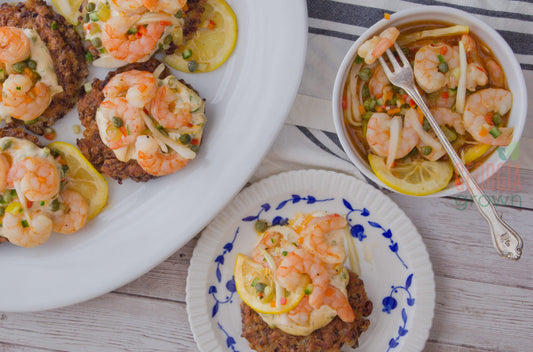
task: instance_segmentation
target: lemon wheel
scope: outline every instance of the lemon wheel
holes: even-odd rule
[[[61,14],[70,24],[77,25],[79,21],[78,20],[80,13],[79,9],[83,0],[52,0],[52,3],[60,15]]]
[[[167,64],[172,67],[183,72],[208,72],[214,70],[224,63],[233,51],[237,37],[237,22],[235,14],[229,5],[223,0],[208,0],[205,6],[205,14],[202,18],[202,23],[192,39],[189,40],[173,54],[165,56],[163,60]]]
[[[238,254],[236,259],[234,272],[236,288],[239,295],[244,302],[254,310],[260,313],[271,314],[279,314],[287,312],[297,306],[305,294],[304,289],[299,290],[296,292],[292,292],[286,296],[282,304],[278,307],[272,302],[275,302],[275,288],[274,279],[271,271],[242,254]]]
[[[390,169],[386,166],[384,158],[370,153],[369,158],[370,166],[379,179],[388,186],[397,191],[408,195],[421,196],[434,193],[446,187],[449,183],[453,175],[453,166],[447,161],[431,161],[420,159],[398,164]]]
[[[77,148],[70,144],[58,141],[47,145],[50,149],[61,154],[65,160],[68,166],[67,179],[67,188],[79,192],[89,203],[88,219],[90,219],[97,215],[102,210],[106,203],[108,194],[108,186],[106,181],[100,173],[94,168]]]

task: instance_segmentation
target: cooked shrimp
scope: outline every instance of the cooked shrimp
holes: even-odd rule
[[[166,154],[162,152],[157,142],[153,137],[142,135],[137,138],[135,145],[137,156],[137,161],[144,171],[155,176],[164,176],[176,172],[185,166],[189,160],[184,158],[179,154],[172,150]]]
[[[26,198],[31,201],[41,201],[50,199],[59,192],[60,180],[59,172],[56,166],[50,160],[40,157],[34,157],[30,156],[14,163],[9,170],[7,176],[7,181],[9,185],[15,185],[17,182],[21,191]]]
[[[459,56],[456,49],[442,43],[432,43],[420,48],[415,55],[414,68],[414,73],[417,83],[425,92],[430,93],[437,91],[446,86],[452,88],[456,88],[458,78],[452,74],[455,68],[459,66]],[[438,69],[442,59],[448,66],[447,72],[442,72]]]
[[[419,119],[419,115],[417,111],[411,108],[406,112],[405,117],[405,122],[410,124],[417,135],[419,139],[417,146],[420,149],[425,146],[430,146],[432,151],[428,154],[422,154],[425,158],[433,161],[437,160],[442,157],[446,153],[440,142],[434,135],[434,131],[427,132],[423,129],[422,124]]]
[[[366,137],[369,144],[373,151],[382,156],[389,156],[390,149],[391,127],[392,118],[387,113],[374,113],[369,120],[367,127],[367,132]],[[408,154],[416,145],[419,138],[409,121],[405,121],[400,133],[400,137],[394,159],[402,158]]]
[[[335,231],[343,229],[347,223],[346,219],[337,214],[330,214],[325,216],[313,218],[305,227],[302,231],[301,234],[303,241],[302,245],[307,249],[319,257],[323,262],[330,264],[339,264],[344,262],[346,256],[344,246],[344,233],[340,236],[335,237],[331,234]]]
[[[56,232],[64,234],[70,234],[82,228],[86,224],[88,213],[88,204],[81,194],[75,191],[67,190],[60,191],[59,197],[61,204],[60,209],[52,213],[53,229]]]
[[[104,46],[114,58],[131,63],[135,62],[149,55],[155,48],[158,41],[163,33],[166,26],[160,22],[149,23],[146,27],[135,25],[141,16],[135,15],[134,16],[124,17],[120,16],[112,17],[106,22],[102,35],[102,42]],[[136,28],[136,34],[127,34],[131,28]],[[144,28],[141,33],[140,28]]]
[[[148,105],[150,101],[154,98],[156,90],[156,84],[155,79],[152,73],[144,71],[130,70],[116,75],[107,83],[103,90],[103,92],[106,98],[111,100],[120,97],[125,97],[129,104],[138,108],[142,108]]]
[[[158,89],[151,107],[151,114],[164,128],[175,129],[186,125],[190,122],[192,117],[190,109],[191,109],[189,102],[183,102],[180,95],[163,85]]]
[[[323,302],[326,290],[329,283],[329,277],[328,272],[324,264],[320,259],[304,249],[297,249],[284,257],[277,269],[276,278],[282,286],[290,291],[293,291],[304,285],[309,277],[313,286],[313,290],[309,297],[309,302],[312,307],[319,309]]]
[[[8,64],[13,64],[27,59],[31,55],[30,40],[21,29],[14,27],[3,26],[5,27],[0,27],[0,62]]]
[[[427,95],[427,104],[429,108],[433,108],[440,107],[447,108],[451,109],[456,101],[456,91],[452,90],[447,87],[445,87],[440,90],[436,92]]]
[[[111,7],[123,14],[135,14],[144,12],[146,10],[144,6],[143,5],[143,1],[139,0],[110,0]]]
[[[385,95],[391,88],[391,84],[380,64],[376,68],[372,76],[369,81],[368,85],[371,96],[375,96],[380,97],[378,96]]]
[[[2,154],[0,154],[0,192],[2,192],[6,189],[7,185],[7,176],[9,168],[9,163],[5,156]]]
[[[364,58],[367,64],[371,64],[379,57],[388,49],[393,46],[400,33],[398,29],[394,27],[390,27],[385,30],[378,36],[374,36],[373,38],[366,41],[358,48],[358,55]]]
[[[329,306],[336,311],[340,319],[345,322],[353,322],[355,318],[355,315],[351,306],[346,296],[338,289],[332,285],[328,285],[325,295],[324,300],[324,304]]]
[[[294,308],[289,311],[288,316],[290,320],[301,326],[307,326],[310,319],[311,314],[313,311],[313,307],[309,304],[309,300],[308,296],[304,296],[298,305]]]
[[[449,127],[453,127],[459,134],[464,134],[465,130],[462,117],[459,113],[455,112],[450,109],[441,107],[439,108],[434,108],[430,110],[433,116],[437,122],[440,126],[445,125]]]
[[[47,241],[52,231],[52,219],[41,213],[31,213],[29,218],[25,217],[24,213],[18,213],[14,215],[9,212],[6,212],[2,220],[2,227],[3,235],[13,244],[28,248],[37,246]]]
[[[281,233],[273,231],[265,231],[261,237],[258,243],[254,248],[252,252],[252,259],[258,263],[268,267],[268,264],[265,259],[262,251],[266,251],[269,252],[272,248],[279,247],[283,239],[283,235]],[[281,258],[276,256],[273,256],[274,260],[278,265]]]
[[[478,86],[485,86],[488,82],[488,76],[484,68],[481,64],[477,63],[470,63],[467,65],[466,76],[466,89],[472,92],[475,91]]]
[[[503,71],[501,67],[495,60],[491,59],[490,59],[485,62],[485,64],[489,73],[489,81],[491,85],[496,87],[499,88],[504,88],[505,86],[505,76]]]
[[[149,10],[155,12],[164,12],[171,15],[175,14],[187,4],[187,0],[142,0],[145,7]]]
[[[115,149],[134,144],[136,139],[140,134],[144,127],[144,123],[140,114],[140,110],[130,105],[126,99],[121,97],[111,100],[106,100],[99,105],[104,111],[107,127],[105,128],[105,132],[101,137],[105,144],[111,149]]]
[[[47,108],[51,101],[51,95],[48,86],[42,82],[38,82],[34,87],[32,81],[28,76],[21,74],[11,74],[4,82],[2,88],[2,100],[6,110],[12,117],[25,121],[30,121],[41,115]]]
[[[493,113],[497,113],[503,116],[511,109],[512,103],[512,94],[508,90],[497,88],[489,88],[475,92],[467,97],[465,108],[463,115],[464,124],[466,129],[472,136],[476,140],[482,143],[492,145],[509,145],[512,139],[514,129],[511,127],[497,127],[501,134],[495,137],[489,132],[495,127],[487,121],[486,116]]]

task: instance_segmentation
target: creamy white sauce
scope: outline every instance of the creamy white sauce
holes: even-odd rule
[[[27,157],[39,157],[47,159],[50,161],[60,170],[62,168],[51,154],[49,149],[45,147],[41,148],[34,144],[33,142],[23,139],[11,137],[4,137],[0,139],[0,146],[10,145],[6,149],[2,151],[3,154],[8,155],[11,159],[11,164],[15,163]]]

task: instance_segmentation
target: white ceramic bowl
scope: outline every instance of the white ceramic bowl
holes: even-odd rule
[[[513,104],[509,119],[508,126],[514,127],[513,142],[505,149],[505,155],[511,155],[523,131],[527,115],[527,94],[524,77],[519,64],[508,44],[493,28],[466,12],[451,8],[436,6],[428,6],[400,11],[392,15],[389,20],[383,19],[371,27],[353,44],[344,58],[339,68],[334,85],[332,99],[333,118],[338,136],[345,151],[351,160],[359,169],[362,173],[377,184],[397,192],[386,185],[376,177],[369,165],[368,159],[361,156],[350,141],[344,121],[342,107],[342,100],[343,90],[350,67],[357,55],[357,49],[363,42],[391,26],[397,26],[414,22],[443,22],[453,24],[467,25],[473,33],[489,46],[503,68],[505,72],[509,88],[513,96]],[[474,173],[479,183],[487,179],[500,169],[506,161],[501,159],[498,152],[494,152],[482,165],[478,166],[480,172]],[[426,196],[431,197],[439,197],[451,195],[464,191],[464,188],[456,187],[453,180],[447,187],[440,191]]]

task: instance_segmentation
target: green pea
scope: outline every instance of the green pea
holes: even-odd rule
[[[500,126],[502,122],[502,119],[500,114],[498,113],[494,113],[493,118],[492,116],[492,120],[495,126]]]
[[[449,128],[445,126],[441,126],[441,128],[444,133],[449,141],[452,143],[456,140],[458,136],[456,132]]]
[[[188,68],[190,72],[194,72],[196,71],[198,67],[198,63],[194,60],[192,60],[188,62]]]
[[[27,66],[26,62],[22,61],[20,62],[18,62],[12,65],[13,69],[16,73],[21,73],[25,70]]]
[[[164,38],[163,43],[165,45],[169,45],[171,44],[173,40],[171,35],[168,35]]]
[[[95,3],[91,2],[88,2],[86,6],[87,11],[92,12],[90,11],[94,11],[96,7]]]
[[[428,155],[432,152],[432,147],[430,146],[423,146],[420,150],[422,154],[427,156]]]
[[[114,127],[119,128],[123,126],[123,121],[120,117],[116,116],[115,115],[112,119],[112,120]]]
[[[25,228],[29,227],[29,224],[27,220],[25,219],[21,221],[21,224],[23,228]]]
[[[359,78],[364,81],[369,81],[372,75],[372,71],[371,69],[366,67],[366,68],[361,69],[358,74]]]
[[[56,211],[59,209],[60,204],[58,199],[57,198],[51,201],[53,202],[50,203],[50,207],[51,211],[55,212]]]
[[[26,61],[27,66],[32,70],[35,70],[37,66],[37,62],[34,60],[30,59]]]
[[[190,144],[192,140],[192,137],[188,134],[182,134],[179,138],[179,142],[185,145]]]
[[[428,132],[432,129],[431,126],[427,120],[427,119],[424,118],[423,123],[423,129],[427,132]]]
[[[102,40],[100,38],[96,37],[92,39],[91,38],[91,42],[94,47],[99,48],[102,46]]]
[[[263,233],[268,227],[268,223],[264,220],[259,220],[257,221],[256,221],[254,226],[256,231],[259,233]]]
[[[256,291],[259,293],[263,293],[265,289],[265,288],[267,285],[265,283],[259,282],[257,283],[256,283],[254,287],[255,287]]]
[[[183,16],[183,11],[181,10],[179,10],[174,16],[179,19],[181,19]]]
[[[83,22],[86,23],[90,22],[90,17],[89,13],[85,13],[87,14],[84,14],[83,18]]]
[[[138,30],[137,28],[130,28],[129,30],[128,28],[127,34],[130,35],[135,34],[139,31]]]
[[[88,62],[90,62],[94,60],[94,57],[91,52],[87,51],[85,53],[85,57]]]
[[[443,73],[447,73],[449,71],[449,67],[447,63],[443,62],[444,63],[440,63],[438,67],[438,70]]]

